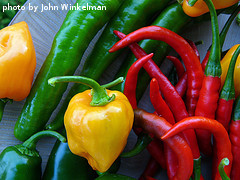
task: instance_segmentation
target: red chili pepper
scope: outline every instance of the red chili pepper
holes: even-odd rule
[[[138,73],[145,63],[153,57],[153,53],[151,53],[151,54],[143,56],[143,57],[132,64],[132,65],[128,71],[125,81],[124,93],[126,97],[127,97],[133,108],[134,109],[138,108],[137,107],[136,94],[136,90],[138,75]]]
[[[158,141],[160,140],[156,138],[153,138],[152,142],[147,146],[147,149],[150,154],[158,163],[163,169],[166,169],[166,160],[164,156],[164,154],[162,142]]]
[[[227,132],[223,126],[222,125],[222,124],[215,120],[199,116],[194,116],[196,117],[189,117],[184,119],[180,122],[176,123],[161,139],[166,140],[170,137],[174,137],[173,136],[186,130],[187,129],[203,129],[208,131],[212,133],[214,136],[216,143],[216,148],[217,162],[213,168],[213,179],[220,179],[220,177],[219,173],[217,169],[222,159],[227,157],[230,161],[229,165],[224,168],[227,175],[229,176],[231,171],[232,164],[232,160],[231,143]]]
[[[188,114],[184,103],[182,99],[176,91],[174,87],[164,74],[163,74],[159,68],[154,62],[151,58],[147,63],[143,65],[144,68],[152,78],[156,78],[160,86],[159,87],[165,98],[165,99],[169,106],[177,122],[178,121],[179,121],[189,116],[188,115]],[[193,153],[194,159],[198,159],[200,158],[200,154],[196,138],[195,133],[193,130],[189,130],[185,132],[184,131],[184,135],[191,148]],[[140,58],[146,55],[146,53],[140,46],[135,43],[136,44],[129,45],[129,46],[134,54],[137,58]],[[125,37],[126,36],[122,33],[118,31],[114,31],[114,32],[117,36],[121,38]],[[128,86],[133,86],[129,83],[128,85],[125,82],[125,88],[128,88]],[[134,92],[136,90],[136,86],[135,88]]]
[[[218,121],[228,130],[230,119],[231,121],[231,118],[233,103],[235,99],[235,95],[234,78],[234,71],[236,62],[238,58],[238,56],[240,52],[240,47],[238,44],[238,48],[235,51],[231,59],[228,70],[226,78],[222,89],[221,92],[216,113],[216,120]],[[227,55],[223,58],[230,58],[228,54],[225,54]]]
[[[200,91],[199,98],[196,109],[195,114],[197,116],[201,116],[213,119],[215,119],[215,114],[219,97],[219,92],[221,85],[221,81],[220,76],[221,76],[220,53],[220,46],[219,33],[217,16],[216,11],[213,4],[211,0],[204,0],[208,7],[210,11],[212,28],[212,45],[211,50],[209,56],[208,62],[205,69],[205,73],[203,81],[201,90]],[[200,130],[197,129],[196,131],[200,149],[205,155],[209,155],[212,153],[211,140],[211,135],[208,131]]]
[[[200,54],[195,43],[192,41],[188,39],[186,39],[186,40],[192,48],[197,56],[200,61]]]
[[[168,145],[164,143],[164,153],[166,161],[167,173],[168,177],[170,180],[174,178],[176,174],[178,167],[178,165],[177,158],[174,152]]]
[[[186,104],[187,104],[187,108],[190,114],[194,114],[195,109],[199,94],[199,91],[201,87],[203,77],[203,73],[201,67],[201,65],[198,59],[198,58],[193,50],[186,40],[185,40],[180,36],[173,32],[165,28],[157,26],[147,26],[149,27],[144,27],[135,31],[131,33],[121,40],[114,45],[108,52],[112,52],[116,51],[133,43],[145,39],[149,39],[160,40],[165,42],[174,48],[181,57],[185,65],[188,76],[188,86]]]
[[[136,94],[136,90],[138,74],[139,71],[143,66],[153,55],[154,54],[149,54],[139,59],[135,62],[133,64],[130,68],[126,77],[124,91],[124,93],[128,99],[134,110],[135,109],[137,108]],[[159,143],[155,138],[149,145],[148,143],[147,149],[151,155],[155,158],[161,166],[161,167],[166,168],[165,161],[163,153],[163,147],[159,145]],[[140,130],[139,132],[135,127],[134,130],[137,135],[138,133],[139,135]]]
[[[159,168],[159,165],[157,161],[152,157],[151,156],[146,167],[143,173],[140,177],[139,180],[144,180],[148,177],[151,177],[155,175]]]
[[[157,80],[154,78],[153,78],[150,83],[150,98],[153,105],[158,115],[160,115],[173,125],[175,122],[173,115],[171,111],[166,103],[163,99],[161,95],[159,90],[159,86]],[[171,149],[167,144],[164,144],[164,153],[166,161],[166,166],[167,172],[169,179],[171,179],[175,176],[177,169],[178,166],[177,159],[174,153]]]
[[[166,56],[166,58],[170,60],[173,64],[175,66],[178,77],[179,80],[184,74],[185,72],[185,70],[182,63],[181,62],[177,57],[173,56]]]
[[[150,83],[150,99],[153,106],[158,115],[160,115],[166,119],[169,123],[174,124],[175,124],[175,120],[173,115],[171,111],[166,103],[162,97],[162,95],[160,93],[159,86],[157,80],[154,78],[153,78]]]
[[[178,168],[175,176],[173,179],[179,180],[179,179],[183,180],[187,180],[191,177],[193,169],[193,158],[191,150],[187,143],[184,139],[179,136],[175,136],[165,141],[168,146],[173,150],[177,158],[178,162]],[[135,126],[143,128],[145,131],[153,133],[155,137],[160,138],[164,134],[172,127],[170,123],[167,122],[164,118],[160,117],[155,114],[146,112],[146,111],[139,109],[135,109],[137,110],[134,110],[135,119],[134,124]]]
[[[240,178],[240,141],[240,96],[236,99],[233,111],[232,121],[231,121],[229,130],[229,134],[232,146],[233,161],[231,175],[231,179],[234,180],[239,180]]]
[[[184,96],[187,89],[187,73],[185,72],[183,76],[180,78],[178,82],[175,86],[176,91],[177,91],[181,98],[182,97]]]

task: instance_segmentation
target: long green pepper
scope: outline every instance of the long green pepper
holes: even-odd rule
[[[109,20],[115,13],[123,0],[77,0],[75,6],[86,6],[88,2],[88,6],[106,6],[106,10],[96,11],[98,10],[86,10],[82,11],[74,10],[69,11],[59,31],[55,36],[51,50],[42,67],[39,73],[28,98],[27,98],[21,113],[15,126],[14,133],[16,138],[23,141],[35,133],[43,129],[50,117],[53,111],[59,103],[63,94],[67,88],[67,84],[63,83],[57,85],[54,88],[48,85],[48,81],[51,77],[60,76],[73,75],[80,63],[82,57],[90,42],[97,33]]]
[[[109,53],[108,50],[119,40],[113,33],[114,30],[119,30],[126,33],[129,33],[141,27],[149,24],[157,12],[162,11],[171,0],[125,0],[124,2],[116,14],[110,21],[104,30],[94,47],[91,54],[88,57],[80,74],[81,76],[85,76],[93,79],[98,80],[108,66],[120,55],[121,55],[122,51],[117,52],[113,53]],[[69,102],[74,95],[87,89],[87,87],[79,84],[75,84],[70,91],[65,100],[59,112],[53,122],[46,127],[48,129],[54,130],[61,128],[63,125],[63,118]]]

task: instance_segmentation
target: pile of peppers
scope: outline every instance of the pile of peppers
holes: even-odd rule
[[[4,108],[7,102],[14,100],[19,101],[27,99],[15,127],[14,135],[24,143],[8,147],[0,153],[0,179],[77,179],[94,179],[98,180],[115,179],[131,180],[135,178],[116,173],[121,165],[121,158],[127,158],[135,156],[140,153],[146,148],[150,155],[150,159],[139,180],[154,180],[159,168],[165,169],[170,180],[201,180],[205,178],[201,171],[202,160],[212,158],[212,179],[240,179],[240,145],[238,144],[240,136],[240,83],[238,79],[240,70],[240,43],[232,47],[223,54],[222,47],[229,27],[240,10],[237,0],[183,0],[180,4],[172,3],[163,11],[152,25],[147,26],[147,22],[171,1],[166,0],[149,12],[144,12],[145,8],[153,5],[157,0],[138,1],[132,0],[125,1],[119,0],[89,0],[83,1],[77,0],[77,3],[104,4],[108,5],[108,10],[102,13],[90,12],[79,13],[75,11],[69,12],[62,26],[56,36],[51,50],[32,87],[33,78],[36,65],[36,55],[30,32],[26,23],[22,22],[5,28],[0,31],[0,80],[5,86],[0,86],[0,120],[2,117]],[[178,35],[177,32],[194,17],[200,16],[210,11],[212,30],[212,44],[209,48],[204,59],[200,63],[200,57],[195,43]],[[115,53],[128,46],[136,59],[129,62],[116,76],[124,76],[104,85],[100,85],[97,81],[106,68],[121,52]],[[109,44],[99,40],[96,46],[101,48],[101,57],[96,51],[87,59],[80,76],[72,76],[77,67],[84,52],[94,36],[107,22],[106,28],[101,37],[114,36]],[[180,57],[166,56],[173,63],[177,77],[177,81],[174,85],[161,71],[155,59],[161,58],[152,46],[159,46],[157,50],[167,55],[169,45],[177,52]],[[42,160],[36,148],[37,141],[46,136],[52,136],[58,139],[52,151],[45,170],[42,174],[41,166]],[[149,112],[138,107],[138,84],[145,82],[149,78],[150,82],[140,86],[144,92],[144,85],[150,87],[150,100],[155,111]],[[45,125],[58,104],[69,82],[76,83],[70,91],[62,108],[52,123]],[[220,33],[216,10],[232,6],[234,10]],[[133,149],[128,152],[124,151],[131,129],[137,135],[138,139]],[[173,13],[184,16],[182,21],[175,20],[175,24],[169,25],[166,16]],[[139,13],[146,13],[146,19],[140,23],[135,11],[128,11],[129,7],[138,8]],[[151,41],[141,41],[142,48],[137,42],[147,39],[156,40],[166,44],[156,44]],[[77,24],[85,22],[80,29],[69,26],[73,21]],[[134,21],[139,29],[126,26]],[[64,63],[68,68],[59,68],[59,62]],[[102,66],[100,72],[96,72],[97,66]],[[96,62],[96,68],[90,63]],[[73,32],[75,36],[68,37]],[[15,69],[9,68],[14,64]],[[80,166],[82,171],[77,171]],[[86,13],[90,18],[86,19]],[[176,24],[175,29],[171,26]],[[55,131],[61,129],[60,133]],[[121,39],[116,43],[117,38]],[[35,173],[25,173],[30,171]]]

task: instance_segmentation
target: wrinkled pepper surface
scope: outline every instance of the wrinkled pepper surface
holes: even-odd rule
[[[227,53],[224,57],[221,62],[222,72],[221,79],[221,83],[223,86],[226,77],[229,65],[232,57],[234,53],[239,45],[239,44],[235,45],[227,52]],[[240,95],[240,83],[239,79],[240,75],[240,57],[239,55],[235,66],[234,73],[234,82],[236,97]]]
[[[0,98],[7,98],[12,99],[16,101],[20,101],[26,98],[30,91],[32,83],[36,65],[36,56],[34,47],[31,35],[28,26],[26,22],[22,22],[6,27],[0,31],[0,85],[1,83],[0,90]]]
[[[69,147],[72,153],[86,158],[93,169],[102,172],[107,171],[123,150],[127,142],[128,136],[132,128],[134,114],[131,105],[125,95],[118,91],[113,91],[107,90],[99,85],[97,82],[89,78],[78,76],[67,76],[52,78],[48,81],[53,85],[57,82],[78,82],[90,86],[93,90],[87,90],[74,96],[70,102],[64,117],[64,124],[66,129]]]
[[[205,0],[199,0],[192,6],[189,5],[189,0],[184,0],[182,4],[183,9],[186,14],[192,17],[196,17],[204,14],[208,12],[209,12],[208,8],[204,1]],[[221,9],[229,7],[237,3],[240,0],[212,0],[213,3],[216,9]]]

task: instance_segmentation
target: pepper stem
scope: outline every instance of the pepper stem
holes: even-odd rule
[[[224,166],[230,165],[229,164],[229,159],[227,158],[223,158],[220,163],[218,168],[220,176],[221,176],[222,180],[230,180],[230,179],[226,174],[224,170]]]
[[[228,100],[226,101],[233,99],[235,99],[235,94],[234,79],[233,81],[234,77],[234,73],[235,65],[239,55],[240,51],[240,44],[235,51],[231,59],[228,70],[225,81],[223,87],[221,91],[220,98],[223,99]]]
[[[207,76],[220,77],[222,72],[221,70],[220,59],[221,55],[220,48],[219,29],[218,24],[217,14],[214,6],[211,0],[204,0],[204,1],[207,5],[209,9],[211,18],[212,34],[212,45],[210,53],[208,62],[205,69],[205,75]]]
[[[234,11],[228,19],[223,28],[221,32],[219,38],[220,36],[220,52],[222,52],[222,48],[226,37],[228,31],[230,27],[230,26],[237,15],[239,13],[240,9],[240,4]]]
[[[108,95],[105,87],[100,86],[95,80],[86,77],[80,76],[63,76],[59,77],[54,77],[48,80],[48,83],[53,86],[55,86],[55,83],[65,82],[69,82],[80,83],[88,86],[91,88],[92,88],[91,94],[92,96],[92,100],[90,104],[92,106],[103,106],[111,102],[115,99],[115,95],[113,94],[110,98]]]
[[[22,144],[24,146],[28,148],[33,150],[36,149],[36,145],[39,140],[43,137],[48,137],[46,136],[55,137],[60,141],[62,142],[66,142],[66,138],[60,134],[58,132],[49,130],[44,130],[46,131],[41,131],[33,135]]]

